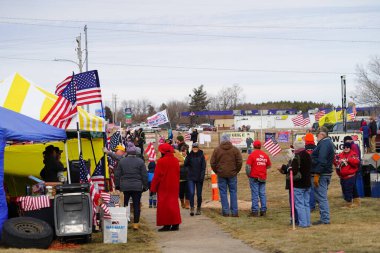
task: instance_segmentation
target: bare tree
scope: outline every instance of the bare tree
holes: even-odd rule
[[[188,111],[189,107],[189,105],[187,102],[175,100],[171,100],[166,103],[167,107],[167,110],[169,118],[173,126],[174,125],[178,123],[181,116],[181,113],[184,112]]]
[[[121,109],[118,111],[117,116],[118,121],[120,121],[124,122],[124,108],[129,107],[127,108],[131,108],[133,114],[133,118],[132,118],[134,122],[139,123],[145,121],[147,117],[154,109],[153,105],[151,101],[145,98],[141,99],[133,100],[123,100],[121,103]]]
[[[211,105],[212,108],[216,110],[225,110],[236,109],[236,108],[240,102],[241,104],[244,100],[243,90],[238,84],[234,84],[232,87],[222,88],[215,97],[211,97],[210,101]]]
[[[358,94],[357,99],[358,104],[366,104],[375,106],[380,104],[380,56],[374,56],[367,65],[367,69],[361,66],[357,66],[356,74],[357,76],[357,80],[359,84],[356,88],[356,94]]]

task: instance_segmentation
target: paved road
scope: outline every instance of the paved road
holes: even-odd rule
[[[180,226],[180,230],[176,232],[157,232],[158,238],[158,244],[163,253],[187,253],[195,252],[200,253],[205,252],[209,253],[213,252],[224,253],[238,252],[245,253],[260,253],[260,251],[253,249],[239,240],[233,238],[227,233],[222,231],[220,227],[211,219],[203,215],[190,217],[188,210],[181,209],[182,223]],[[156,209],[149,209],[145,203],[148,203],[144,197],[142,215],[152,227],[153,229],[157,230],[156,223]]]

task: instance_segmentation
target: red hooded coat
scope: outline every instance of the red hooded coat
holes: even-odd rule
[[[174,152],[173,148],[168,144],[161,144],[159,147],[159,151],[165,155],[158,160],[156,165],[154,177],[152,181],[150,190],[153,192],[157,192],[157,226],[172,225],[180,224],[181,220],[179,204],[178,200],[179,192],[180,170],[179,162],[174,156],[173,152]]]
[[[334,164],[335,166],[340,168],[341,169],[336,171],[339,177],[343,179],[346,179],[356,175],[354,174],[357,172],[360,161],[356,153],[352,150],[351,149],[349,153],[342,152],[335,157],[338,159],[335,159]],[[342,162],[344,158],[347,162],[347,165],[344,165]]]

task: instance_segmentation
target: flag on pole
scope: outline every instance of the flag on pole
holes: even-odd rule
[[[111,136],[110,141],[110,146],[109,144],[110,150],[114,150],[116,147],[116,146],[120,144],[121,136],[119,131],[117,131]]]
[[[66,129],[69,125],[71,121],[73,116],[77,114],[77,108],[76,89],[73,81],[71,81],[65,88],[53,106],[50,110],[45,116],[42,121],[46,123],[54,126],[59,128]]]
[[[155,149],[153,143],[150,142],[148,146],[145,151],[145,152],[148,156],[148,160],[151,161],[155,161],[156,159],[156,154]]]
[[[263,146],[264,146],[264,147],[272,156],[276,156],[277,154],[281,152],[281,149],[278,143],[274,141],[271,138],[269,139],[265,142]]]
[[[110,178],[111,183],[110,187],[112,191],[113,190],[115,189],[114,170],[117,165],[117,161],[116,161],[109,156],[107,156],[108,162],[108,166]]]
[[[185,133],[184,138],[185,141],[190,141],[191,140],[191,136],[190,133]]]
[[[99,192],[101,192],[105,190],[104,180],[105,180],[104,176],[105,172],[104,167],[102,163],[102,159],[100,159],[91,177],[92,182],[94,183],[97,188]]]
[[[309,114],[307,111],[306,113],[300,114],[298,115],[292,119],[294,126],[301,126],[303,127],[310,123],[310,119]]]
[[[65,79],[56,86],[55,95],[61,95],[65,88],[70,84],[72,79],[76,87],[76,94],[77,102],[78,106],[102,102],[101,89],[97,70],[92,70],[94,71],[89,71],[70,76]]]
[[[73,80],[77,88],[77,100],[78,106],[79,106],[96,103],[101,103],[102,101],[101,90],[97,70],[92,70],[94,71],[89,71],[81,73],[74,75],[74,76]]]
[[[72,78],[72,76],[69,76],[66,78],[56,86],[56,90],[55,93],[57,96],[61,95],[61,94],[69,83],[71,82]]]
[[[94,184],[91,179],[89,169],[87,169],[85,162],[83,159],[83,157],[82,152],[79,157],[80,171],[80,183],[89,183],[90,187],[90,196],[92,201],[93,211],[93,219],[95,225],[96,223],[96,205],[95,201],[97,192]]]
[[[170,121],[169,120],[166,109],[164,110],[159,112],[150,117],[147,118],[147,121],[148,125],[153,126],[158,126],[166,123]]]
[[[326,111],[325,110],[322,110],[318,111],[315,115],[315,121],[318,122],[320,118],[322,118],[326,113]]]
[[[350,107],[347,109],[347,114],[349,115],[348,119],[354,121],[356,117],[356,112],[357,114],[356,107],[354,106]]]

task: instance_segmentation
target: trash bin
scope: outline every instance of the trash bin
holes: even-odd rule
[[[370,175],[371,187],[371,197],[376,198],[380,198],[380,173],[379,173],[376,171],[371,171]]]
[[[370,167],[366,165],[367,166],[362,166],[362,172],[363,184],[364,196],[367,197],[371,197],[371,188],[370,171],[371,173]]]
[[[92,232],[92,203],[91,198],[88,192],[89,188],[89,184],[71,184],[65,185],[56,186],[56,192],[54,206],[54,218],[56,235],[60,237],[75,236],[90,236]]]

